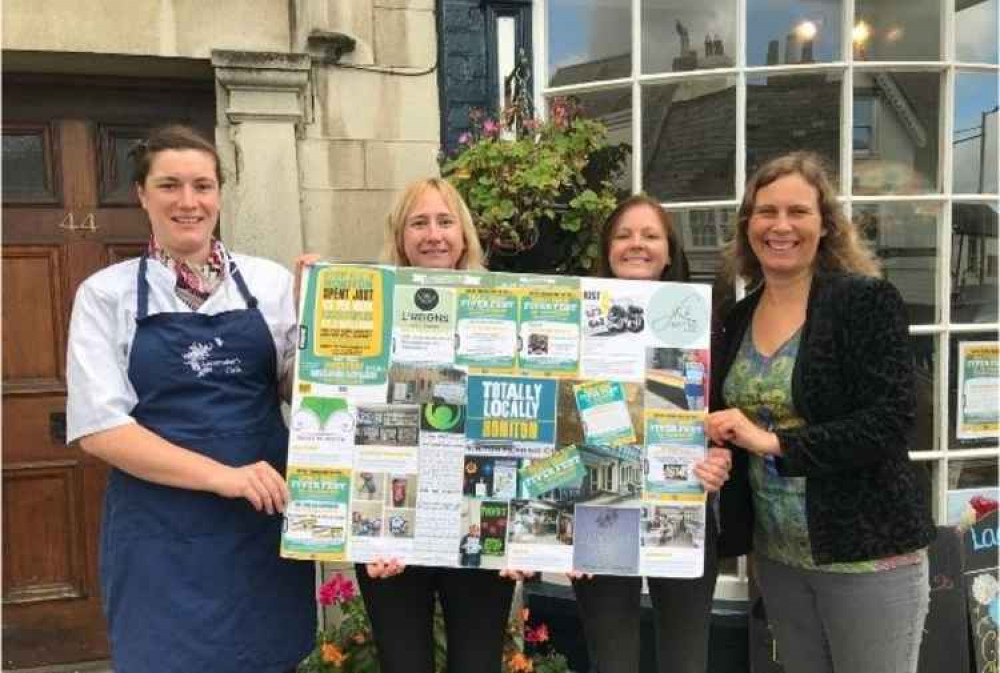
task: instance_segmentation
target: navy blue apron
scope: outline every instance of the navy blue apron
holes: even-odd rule
[[[314,564],[278,558],[282,516],[256,512],[245,499],[228,499],[212,494],[154,484],[113,468],[109,478],[102,531],[101,580],[116,673],[157,673],[210,671],[214,673],[285,673],[310,652],[315,637]],[[208,315],[196,313],[162,313],[149,316],[145,255],[138,266],[137,325],[127,373],[139,399],[132,413],[140,425],[171,442],[235,467],[265,460],[284,474],[288,436],[277,393],[277,359],[272,335],[234,262],[229,270],[249,308]]]

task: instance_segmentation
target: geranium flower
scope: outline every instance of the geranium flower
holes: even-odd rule
[[[529,643],[541,643],[549,641],[549,633],[547,625],[543,623],[535,628],[529,628],[525,630],[524,640]]]
[[[350,656],[346,654],[338,647],[331,643],[326,643],[322,645],[321,650],[323,661],[333,664],[337,668],[341,667],[348,658]]]
[[[998,500],[990,498],[981,495],[976,495],[969,499],[969,503],[975,511],[977,523],[993,511],[998,509]]]
[[[517,673],[531,673],[533,670],[533,663],[523,652],[518,652],[511,656],[509,663],[511,670]]]
[[[345,577],[342,573],[336,573],[320,586],[317,592],[317,598],[320,604],[324,606],[328,606],[352,600],[356,594],[353,582]]]
[[[483,131],[484,135],[492,137],[497,135],[500,133],[501,129],[500,125],[495,121],[491,119],[487,119],[483,124]]]

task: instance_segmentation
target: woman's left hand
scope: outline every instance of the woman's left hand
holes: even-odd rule
[[[518,570],[504,569],[499,572],[500,576],[514,581],[518,581],[533,578],[536,572],[532,571],[522,571]]]
[[[694,464],[693,469],[694,473],[699,479],[707,492],[718,492],[728,479],[731,468],[731,452],[723,447],[711,446],[708,451],[705,459]]]
[[[714,444],[722,445],[728,442],[759,455],[781,455],[780,445],[776,434],[762,429],[752,422],[739,409],[727,409],[711,413],[706,417],[705,428],[709,438]]]

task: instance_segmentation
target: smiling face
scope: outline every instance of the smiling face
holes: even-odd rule
[[[215,160],[210,153],[195,149],[171,150],[159,151],[153,158],[145,182],[137,188],[140,201],[148,215],[156,242],[174,258],[201,263],[208,258],[212,233],[218,220],[220,196]]]
[[[798,174],[792,173],[778,179],[757,191],[747,230],[749,244],[766,278],[793,278],[812,273],[820,241],[826,232],[822,224],[818,190]]]
[[[670,262],[668,241],[663,224],[656,212],[650,205],[640,204],[628,209],[619,219],[612,234],[608,254],[608,262],[614,277],[624,279],[651,280],[659,279]]]
[[[416,200],[406,217],[402,234],[402,246],[404,254],[410,265],[414,267],[456,269],[466,247],[462,227],[457,216],[450,210],[440,192],[433,188],[427,188]]]

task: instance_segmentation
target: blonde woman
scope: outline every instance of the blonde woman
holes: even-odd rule
[[[451,673],[500,673],[504,636],[516,579],[524,576],[517,572],[431,567],[406,567],[396,559],[390,558],[356,566],[356,572],[375,638],[382,673],[434,673],[435,645],[433,635],[434,603],[439,599],[444,613],[447,640],[447,670]],[[401,194],[387,217],[381,261],[388,264],[426,268],[482,270],[482,252],[468,208],[456,190],[447,182],[437,177],[414,181]],[[315,261],[316,255],[302,257],[300,264]]]

